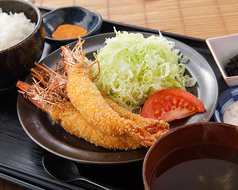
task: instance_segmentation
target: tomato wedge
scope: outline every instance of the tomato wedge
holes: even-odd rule
[[[178,89],[165,89],[157,92],[148,98],[143,107],[142,112],[142,116],[146,118],[150,118],[154,119],[163,120],[169,122],[173,120],[178,119],[184,118],[194,114],[197,112],[204,112],[205,108],[202,102],[197,97],[190,93],[186,91]]]

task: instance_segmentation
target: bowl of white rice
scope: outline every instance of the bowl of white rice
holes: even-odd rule
[[[18,80],[23,80],[29,74],[30,70],[41,57],[43,51],[44,45],[45,35],[45,31],[43,26],[42,15],[40,11],[36,6],[31,3],[27,1],[17,0],[0,0],[0,66],[0,90],[7,89],[13,87]]]

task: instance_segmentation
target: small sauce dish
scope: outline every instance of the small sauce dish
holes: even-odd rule
[[[101,15],[93,11],[88,10],[84,8],[76,6],[72,6],[70,7],[66,7],[60,8],[50,11],[50,12],[43,15],[43,22],[45,29],[45,35],[46,41],[52,43],[56,45],[65,45],[71,42],[78,40],[78,37],[74,38],[66,39],[58,39],[52,38],[52,33],[56,30],[59,25],[69,24],[81,27],[87,30],[87,34],[86,34],[80,38],[83,38],[99,33],[101,26],[103,21]]]

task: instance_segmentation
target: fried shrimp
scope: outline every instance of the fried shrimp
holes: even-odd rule
[[[169,126],[167,122],[144,118],[141,115],[135,114],[114,102],[101,93],[93,82],[92,69],[92,64],[98,64],[100,74],[100,66],[97,60],[93,63],[86,58],[82,48],[83,42],[79,41],[72,50],[68,47],[62,47],[62,58],[63,62],[57,62],[55,70],[43,65],[35,64],[39,67],[32,69],[33,83],[32,85],[19,81],[18,80],[17,87],[22,90],[18,91],[23,94],[34,104],[44,111],[48,113],[55,122],[60,123],[63,128],[68,132],[98,146],[110,149],[130,150],[138,148],[143,146],[148,147],[152,145],[160,137],[169,131]]]
[[[67,89],[68,95],[72,104],[78,109],[85,119],[92,125],[98,128],[105,133],[113,136],[128,135],[132,137],[145,146],[150,146],[154,143],[156,139],[148,133],[142,129],[137,126],[134,122],[120,117],[117,112],[114,111],[107,103],[98,90],[97,87],[92,85],[93,84],[87,77],[83,78],[78,71],[77,73],[75,68],[68,70],[68,76]]]
[[[101,93],[96,86],[92,81],[91,72],[92,72],[91,67],[88,63],[85,58],[85,54],[82,50],[82,42],[79,42],[72,51],[66,47],[62,47],[62,52],[63,62],[67,65],[66,69],[68,77],[67,85],[66,85],[68,96],[71,102],[89,124],[99,129],[104,133],[114,136],[129,136],[144,146],[151,146],[159,135],[157,134],[152,135],[145,129],[149,129],[150,125],[146,126],[143,128],[139,126],[134,121],[122,117],[113,109],[108,104],[101,94]],[[162,134],[160,130],[158,133]]]
[[[44,65],[35,64],[39,67],[36,69],[37,68],[32,69],[32,75],[42,82],[46,87],[51,88],[51,91],[53,91],[59,94],[68,100],[68,96],[66,92],[67,76],[64,69],[65,69],[64,65],[59,65],[57,61],[56,69],[53,70],[43,64]],[[141,127],[151,134],[158,138],[168,131],[169,127],[168,123],[162,120],[160,121],[142,117],[141,115],[135,114],[125,108],[122,107],[118,105],[118,104],[106,97],[106,94],[102,94],[103,97],[111,108],[115,110],[119,115],[119,116],[133,121],[140,127]]]
[[[20,93],[24,94],[26,98],[27,98],[34,104],[45,112],[48,113],[55,122],[60,122],[61,126],[68,132],[80,138],[82,138],[89,142],[102,147],[110,149],[131,150],[141,147],[140,144],[130,137],[122,137],[124,136],[117,137],[111,136],[104,133],[100,130],[94,127],[87,122],[83,117],[78,110],[76,110],[74,106],[64,98],[63,98],[57,93],[53,92],[49,89],[44,89],[40,87],[38,83],[31,85],[25,82],[17,81],[17,88],[21,89]]]

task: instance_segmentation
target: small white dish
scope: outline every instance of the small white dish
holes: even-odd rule
[[[206,40],[206,42],[218,67],[224,79],[229,87],[235,86],[238,85],[238,76],[228,76],[225,70],[226,65],[227,65],[230,60],[231,59],[238,54],[238,33],[236,34],[229,35],[223,36],[210,38]]]

